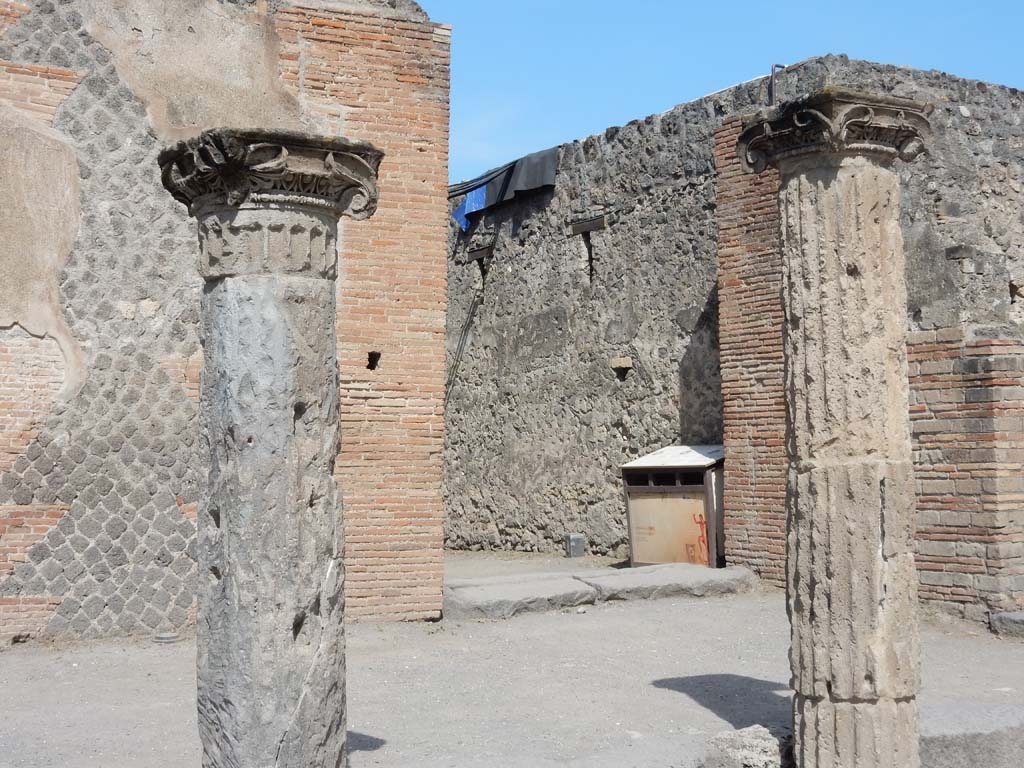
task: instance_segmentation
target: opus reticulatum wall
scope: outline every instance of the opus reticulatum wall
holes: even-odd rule
[[[195,267],[195,236],[185,214],[161,189],[155,154],[168,141],[221,125],[290,128],[372,141],[385,152],[379,213],[373,221],[348,223],[341,237],[339,315],[342,451],[335,466],[346,505],[349,613],[369,617],[426,618],[439,616],[441,581],[441,479],[449,28],[431,22],[412,1],[227,2],[207,0],[90,3],[77,0],[0,1],[0,129],[32,121],[36,132],[12,143],[3,160],[15,169],[65,151],[68,161],[44,174],[5,174],[2,195],[40,201],[54,188],[76,189],[80,213],[68,203],[47,213],[48,220],[72,223],[69,244],[38,243],[46,221],[34,220],[7,236],[0,257],[4,313],[0,325],[0,642],[43,636],[91,636],[177,630],[190,622],[196,577],[193,550],[205,451],[197,420],[198,383],[203,359],[197,329],[200,283]],[[27,151],[30,146],[53,147],[49,154]]]

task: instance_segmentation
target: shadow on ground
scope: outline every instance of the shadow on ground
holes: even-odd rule
[[[360,751],[365,752],[376,751],[383,747],[387,742],[383,739],[350,730],[347,735],[347,748],[349,752],[355,752]]]
[[[791,695],[788,686],[775,682],[731,674],[710,674],[685,677],[666,678],[653,681],[652,685],[657,688],[670,690],[687,695],[695,702],[729,723],[737,730],[759,724],[768,727],[788,723],[791,713]]]

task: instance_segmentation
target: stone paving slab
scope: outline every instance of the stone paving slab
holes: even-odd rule
[[[746,568],[711,569],[687,564],[670,564],[621,569],[606,568],[585,570],[573,573],[556,573],[508,574],[468,579],[448,579],[445,586],[444,613],[446,618],[471,618],[506,619],[522,613],[558,610],[612,600],[636,600],[684,596],[701,597],[735,594],[749,591],[757,585],[757,578]]]
[[[561,572],[544,572],[517,574],[504,574],[467,578],[445,578],[444,587],[455,589],[481,587],[491,585],[496,585],[577,579],[589,575],[594,576],[617,572],[613,569],[595,569],[591,571]]]
[[[565,573],[621,567],[626,564],[621,557],[587,555],[577,558],[569,558],[560,553],[529,553],[499,550],[468,551],[464,550],[446,550],[444,555],[445,583],[453,579],[472,579],[486,577],[521,575],[533,573]]]
[[[1024,706],[1012,705],[984,705],[968,702],[921,705],[921,746],[922,768],[1020,768],[1024,763]]]
[[[597,594],[595,589],[569,575],[543,574],[536,577],[499,581],[445,587],[443,611],[446,618],[470,618],[507,619],[524,612],[542,612],[595,603]]]
[[[758,584],[756,576],[748,569],[741,567],[714,569],[688,564],[667,564],[618,570],[609,573],[579,574],[577,578],[595,589],[600,601],[617,600],[653,599],[680,596],[706,597],[748,592]]]

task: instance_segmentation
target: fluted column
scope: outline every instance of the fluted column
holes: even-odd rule
[[[366,218],[376,209],[379,152],[367,145],[286,133],[216,130],[168,149],[160,155],[164,185],[198,220],[201,274],[205,282],[202,303],[202,338],[205,358],[200,405],[203,434],[209,445],[209,484],[199,517],[198,664],[199,723],[204,768],[338,768],[345,751],[344,582],[339,505],[332,473],[339,446],[335,292],[339,215]]]
[[[916,696],[920,688],[916,574],[913,551],[915,498],[908,409],[905,260],[900,225],[900,181],[892,166],[897,159],[909,160],[921,152],[927,126],[922,105],[905,100],[832,92],[763,114],[740,137],[741,158],[755,172],[772,163],[779,168],[785,315],[784,330],[787,425],[787,562],[796,763],[801,768],[916,768],[919,764]]]

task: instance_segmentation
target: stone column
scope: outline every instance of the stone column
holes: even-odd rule
[[[928,127],[923,106],[911,101],[837,92],[830,92],[764,113],[740,135],[739,150],[746,165],[757,173],[770,163],[779,169],[782,230],[785,373],[787,416],[788,609],[792,635],[791,654],[796,764],[802,768],[916,768],[919,764],[916,696],[920,685],[916,574],[913,554],[915,498],[908,410],[905,261],[900,226],[900,179],[892,168],[897,159],[910,160],[921,152]]]
[[[205,281],[202,302],[202,335],[205,358],[200,406],[204,437],[209,443],[209,486],[198,524],[198,709],[204,768],[336,768],[343,763],[346,739],[342,551],[339,503],[332,474],[339,446],[335,292],[339,215],[365,219],[376,209],[379,152],[368,145],[287,133],[214,130],[165,150],[159,157],[164,185],[198,219],[201,274]]]

